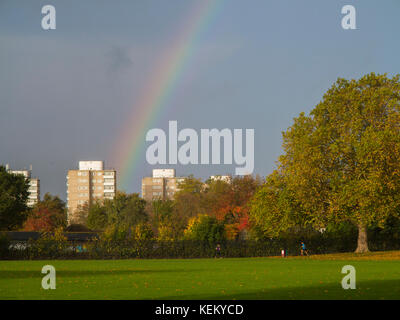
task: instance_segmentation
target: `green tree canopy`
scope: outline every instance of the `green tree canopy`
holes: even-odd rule
[[[117,193],[114,199],[106,199],[102,201],[98,201],[91,204],[88,209],[87,226],[96,230],[102,230],[110,226],[121,226],[128,228],[128,229],[140,223],[144,223],[148,221],[148,216],[145,210],[146,202],[144,199],[140,198],[137,193],[127,194],[123,192],[117,192]]]
[[[350,221],[359,228],[359,234],[357,252],[368,251],[366,227],[373,224],[383,225],[386,219],[398,212],[400,196],[400,84],[398,75],[390,78],[385,75],[377,75],[371,73],[358,80],[339,79],[327,92],[320,103],[307,116],[303,113],[294,120],[294,124],[283,134],[283,145],[284,153],[279,159],[279,168],[257,194],[252,206],[252,219],[261,230],[270,231],[271,227],[266,226],[267,221],[272,222],[278,230],[289,228],[294,224],[309,224],[316,228],[325,227],[330,221]],[[265,224],[260,217],[264,217]]]
[[[225,233],[224,224],[215,218],[207,215],[199,215],[198,217],[192,218],[189,224],[187,229],[185,231],[185,239],[191,240],[195,240],[206,241],[210,243],[216,243],[221,241],[225,239],[226,237]]]
[[[194,176],[190,176],[185,179],[178,185],[179,191],[176,192],[174,196],[175,204],[175,209],[179,216],[189,218],[194,216],[198,214],[202,211],[201,205],[203,185],[202,181],[193,177]]]
[[[27,208],[26,204],[28,197],[29,182],[24,176],[8,173],[4,166],[0,166],[0,230],[13,230],[22,226],[27,217]]]
[[[108,222],[108,218],[107,211],[105,207],[101,201],[96,201],[90,205],[88,216],[87,219],[87,227],[93,230],[104,230],[107,226]]]
[[[163,223],[168,221],[171,220],[173,214],[174,208],[174,202],[171,200],[155,200],[151,202],[151,212],[153,216],[153,222],[156,227],[157,227],[159,223]]]

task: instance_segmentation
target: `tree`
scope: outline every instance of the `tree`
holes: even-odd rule
[[[90,206],[87,221],[87,227],[88,227],[93,230],[103,230],[107,227],[108,221],[107,211],[102,202],[98,201],[96,201]]]
[[[186,226],[187,219],[179,216],[179,211],[175,210],[175,202],[172,200],[155,200],[148,204],[148,210],[152,225],[154,229],[157,233],[157,239],[162,241],[169,240],[174,240],[182,238],[184,230]]]
[[[122,229],[130,230],[133,227],[139,224],[148,222],[149,218],[146,212],[146,201],[139,197],[138,193],[128,194],[118,191],[114,199],[109,199],[99,200],[92,203],[87,207],[87,219],[85,220],[88,227],[95,230],[101,230],[110,229],[111,226],[115,226],[117,230]]]
[[[138,223],[133,229],[134,239],[137,240],[150,240],[152,239],[154,235],[151,225],[148,223]]]
[[[371,73],[358,80],[339,79],[327,92],[320,103],[312,110],[309,116],[302,114],[294,120],[294,124],[283,134],[283,145],[284,153],[279,159],[279,169],[256,196],[252,206],[252,219],[260,221],[260,216],[267,217],[267,221],[273,221],[279,229],[289,228],[295,224],[310,225],[318,229],[325,226],[330,222],[349,221],[358,227],[358,243],[356,252],[368,252],[367,227],[373,224],[383,225],[387,217],[398,214],[400,194],[400,75],[390,78],[385,75],[377,75]]]
[[[90,206],[89,202],[86,202],[82,204],[79,204],[74,212],[73,217],[70,222],[72,226],[72,224],[76,227],[81,226],[79,227],[87,226],[87,221],[89,216],[89,212],[91,205]]]
[[[184,182],[179,185],[179,191],[175,194],[173,220],[176,227],[184,226],[182,230],[184,230],[190,219],[199,215],[207,215],[215,218],[223,224],[227,225],[228,237],[231,239],[237,238],[248,226],[248,203],[257,189],[262,183],[260,178],[249,175],[235,177],[229,181],[225,181],[220,179],[209,179],[204,183],[199,179],[189,176]]]
[[[58,196],[53,196],[47,192],[43,198],[43,200],[38,202],[29,214],[24,226],[24,231],[44,231],[48,232],[53,231],[58,228],[62,229],[66,227],[67,223],[67,217],[66,213],[65,202],[61,200]]]
[[[248,204],[250,200],[258,189],[263,183],[263,179],[258,175],[254,177],[251,175],[247,175],[243,176],[237,176],[233,178],[231,183],[232,193],[232,204],[236,206],[244,207]]]
[[[140,223],[144,223],[148,221],[148,216],[145,209],[146,205],[146,201],[139,197],[138,193],[128,194],[118,191],[114,199],[105,199],[101,201],[96,201],[87,207],[87,217],[86,222],[89,228],[99,230],[103,230],[111,226],[115,226],[128,229]]]
[[[192,176],[190,176],[185,179],[178,185],[179,191],[176,192],[174,196],[175,204],[175,210],[178,216],[187,221],[190,218],[199,214],[202,210],[202,206],[201,202],[203,197],[202,191],[204,187],[204,185],[200,179],[197,179]]]
[[[171,200],[154,200],[149,204],[150,206],[150,214],[152,218],[153,224],[157,229],[160,224],[168,223],[167,222],[172,220],[172,217],[174,213],[174,202]]]
[[[54,227],[52,219],[52,214],[50,210],[48,208],[40,206],[36,206],[29,215],[27,220],[25,222],[23,229],[25,231],[33,231],[48,232],[53,231]]]
[[[297,226],[305,226],[310,220],[304,212],[295,197],[288,189],[283,175],[277,170],[268,176],[264,184],[255,194],[250,203],[249,221],[250,225],[251,236],[256,239],[278,237],[293,229]]]
[[[108,218],[108,224],[124,225],[128,227],[134,226],[142,222],[148,222],[148,217],[145,210],[146,201],[140,197],[138,193],[127,194],[123,192],[117,192],[115,198],[111,200],[105,200],[104,205],[106,209]]]
[[[203,190],[202,194],[201,205],[202,209],[199,212],[208,214],[209,215],[217,217],[217,219],[223,220],[224,216],[220,217],[220,212],[225,208],[232,205],[234,201],[233,196],[232,184],[222,180],[217,179],[215,180],[210,179],[206,181],[206,186]]]
[[[189,220],[200,213],[204,213],[204,209],[202,205],[204,185],[201,179],[194,178],[192,175],[184,179],[178,186],[178,190],[174,196],[173,213],[168,221],[164,221],[158,229],[160,237],[160,232],[168,237],[181,238]],[[173,236],[168,236],[166,233],[173,230]]]
[[[224,224],[220,222],[215,218],[207,215],[200,215],[191,219],[187,228],[185,231],[185,238],[189,240],[195,240],[206,241],[210,243],[216,243],[221,241],[225,239],[226,237],[225,231]]]
[[[0,230],[13,230],[20,227],[27,218],[27,208],[26,204],[28,197],[29,182],[24,176],[8,173],[4,166],[0,166]]]
[[[180,239],[183,233],[184,232],[176,228],[169,222],[163,222],[158,225],[157,232],[157,240],[162,241],[170,241],[178,239]]]
[[[200,178],[199,180],[192,175],[189,175],[188,177],[178,184],[179,191],[177,193],[178,195],[180,191],[181,192],[186,193],[184,192],[195,194],[200,194],[204,189],[204,185]]]
[[[215,217],[225,225],[226,233],[228,239],[235,239],[248,228],[248,221],[249,201],[253,196],[256,191],[262,184],[261,178],[257,176],[255,179],[252,175],[234,177],[230,182],[219,180],[209,180],[207,183],[208,187],[205,191],[205,195],[203,203],[205,203],[205,211],[210,215]]]

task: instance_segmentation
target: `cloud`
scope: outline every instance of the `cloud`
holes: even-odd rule
[[[107,61],[107,68],[109,75],[112,74],[116,74],[122,72],[127,69],[131,67],[133,64],[133,62],[131,58],[130,59],[129,50],[126,48],[121,47],[117,46],[119,47],[113,47],[108,51],[106,55]]]

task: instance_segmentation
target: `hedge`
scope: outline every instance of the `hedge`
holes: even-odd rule
[[[0,258],[5,259],[108,259],[157,258],[211,258],[215,256],[215,248],[216,244],[205,241],[184,240],[180,241],[158,241],[154,240],[138,241],[115,241],[95,240],[84,242],[42,239],[23,242],[7,241],[3,237],[0,247]],[[281,250],[285,249],[288,256],[300,255],[300,241],[304,241],[311,254],[321,254],[345,252],[351,252],[356,249],[357,234],[350,234],[340,237],[330,234],[319,233],[303,237],[295,237],[276,239],[269,239],[256,241],[242,240],[224,241],[220,243],[222,257],[256,257],[277,256],[281,254]],[[374,251],[387,250],[400,250],[399,240],[395,238],[373,237],[369,241],[369,248]]]

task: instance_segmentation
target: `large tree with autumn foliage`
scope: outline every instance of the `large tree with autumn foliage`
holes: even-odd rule
[[[25,222],[23,230],[26,231],[34,231],[49,232],[54,231],[59,228],[64,229],[67,224],[67,217],[65,205],[65,202],[61,200],[58,196],[54,196],[49,193],[46,193],[43,198],[43,200],[38,202],[32,209],[29,213],[27,220]]]
[[[358,80],[339,79],[325,94],[322,101],[312,110],[309,116],[303,113],[294,120],[294,124],[283,134],[283,145],[284,153],[279,159],[279,167],[267,180],[266,184],[256,195],[252,203],[251,218],[253,224],[263,232],[272,235],[297,225],[310,225],[316,228],[324,227],[329,222],[349,221],[355,224],[359,229],[357,252],[368,252],[367,227],[372,224],[384,225],[387,218],[398,214],[400,202],[400,75],[390,78],[386,75],[378,75],[371,73]]]

